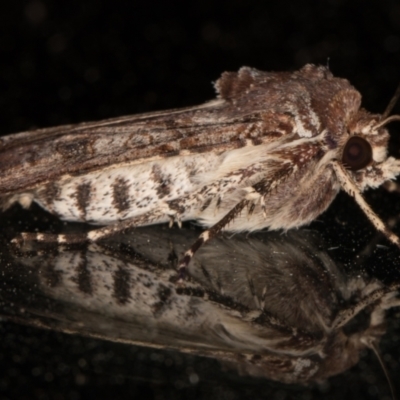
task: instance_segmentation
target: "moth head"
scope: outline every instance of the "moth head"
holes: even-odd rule
[[[384,162],[387,158],[388,143],[390,136],[385,127],[390,122],[400,120],[400,115],[389,116],[395,104],[400,96],[400,85],[385,111],[382,115],[372,115],[364,110],[360,110],[355,118],[349,125],[349,136],[344,144],[341,156],[341,160],[343,164],[348,170],[355,171],[359,171],[371,165],[376,165]]]
[[[376,165],[381,163],[386,160],[387,156],[388,143],[390,137],[388,131],[380,125],[380,121],[379,116],[369,114],[362,109],[358,114],[356,120],[349,126],[348,135],[344,137],[340,159],[345,168],[351,171],[356,172],[364,169],[371,165]]]

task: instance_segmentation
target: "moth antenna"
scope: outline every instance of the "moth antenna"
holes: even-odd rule
[[[379,362],[382,368],[390,388],[391,394],[393,400],[396,400],[396,397],[393,383],[390,377],[390,375],[384,362],[382,358],[379,350],[379,346],[375,340],[367,340],[365,344],[372,350],[378,359]]]
[[[396,121],[400,121],[400,115],[395,115],[388,117],[383,120],[373,127],[376,129],[378,129],[391,122]]]
[[[381,118],[382,120],[386,120],[392,111],[397,102],[400,97],[400,85],[399,85],[396,90],[396,91],[385,110]]]

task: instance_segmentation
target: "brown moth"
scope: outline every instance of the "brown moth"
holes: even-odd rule
[[[383,126],[397,117],[387,117],[392,106],[382,115],[372,114],[361,108],[361,95],[347,80],[334,77],[327,67],[307,65],[297,72],[264,72],[244,66],[237,72],[225,72],[215,84],[218,98],[200,106],[124,117],[102,121],[44,129],[5,136],[0,141],[0,191],[3,210],[16,202],[27,208],[33,201],[63,220],[84,222],[104,226],[83,234],[60,235],[23,233],[16,240],[56,241],[60,243],[99,240],[129,227],[194,220],[208,228],[185,254],[180,266],[186,267],[198,248],[221,231],[252,231],[265,228],[286,230],[308,224],[325,211],[341,188],[353,197],[375,227],[391,241],[399,245],[399,238],[389,230],[363,199],[362,192],[368,188],[376,188],[400,174],[400,161],[387,156],[389,134]]]

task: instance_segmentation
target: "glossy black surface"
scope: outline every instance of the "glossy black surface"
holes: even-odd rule
[[[362,296],[353,288],[382,287],[399,282],[399,250],[371,234],[367,221],[338,211],[347,199],[341,197],[323,219],[324,224],[316,222],[312,227],[285,235],[270,233],[219,239],[202,249],[190,272],[203,284],[192,289],[192,282],[187,283],[188,291],[178,289],[171,297],[168,290],[176,291],[169,279],[175,275],[176,255],[182,253],[198,232],[189,226],[182,230],[157,227],[138,229],[101,246],[64,248],[30,245],[22,249],[9,248],[4,238],[2,256],[1,314],[3,318],[3,360],[6,372],[3,381],[3,388],[16,394],[23,382],[51,393],[59,392],[66,396],[115,387],[130,393],[142,386],[154,394],[158,387],[167,397],[192,395],[202,398],[210,391],[232,392],[241,397],[244,389],[256,397],[302,395],[329,398],[335,392],[345,395],[389,394],[389,387],[377,360],[370,351],[362,350],[348,354],[350,358],[361,356],[359,364],[348,371],[331,361],[318,320],[333,321],[340,310],[356,303]],[[262,342],[276,354],[281,346],[268,343],[271,332],[268,317],[277,317],[284,326],[273,330],[275,339],[289,340],[290,346],[285,345],[285,353],[324,352],[328,361],[318,360],[316,355],[311,357],[323,371],[304,381],[308,388],[280,383],[292,379],[290,371],[276,376],[276,369],[261,368],[263,379],[235,358],[221,358],[220,350],[254,354],[266,354],[251,336],[251,324],[246,322],[248,334],[239,339],[237,326],[228,322],[222,331],[213,323],[215,312],[226,316],[226,310],[237,310],[239,322],[245,320],[260,307],[253,294],[261,300],[263,287],[268,287],[263,314],[250,317],[267,330],[261,334]],[[382,335],[381,352],[395,385],[398,371],[398,309],[389,309],[385,324],[378,328],[378,340]],[[6,214],[2,225],[11,237],[17,224],[22,229],[48,223],[48,215],[35,207],[31,213],[14,209]],[[343,330],[348,337],[361,334],[368,329],[370,314],[374,303],[350,321]],[[157,280],[165,290],[153,289],[157,297],[149,308],[146,297],[134,294],[143,292]],[[179,310],[174,298],[194,299],[194,303],[175,314],[169,312]],[[307,344],[297,342],[302,335],[290,339],[292,326],[307,334]],[[49,224],[54,229],[63,229],[63,225],[56,220]],[[144,278],[134,273],[135,267],[149,275]],[[328,342],[334,339],[339,330],[327,335]],[[68,229],[84,229],[78,225],[68,225]],[[338,374],[328,380],[323,377]],[[144,286],[138,287],[141,278]]]

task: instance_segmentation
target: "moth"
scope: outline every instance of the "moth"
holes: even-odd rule
[[[385,285],[380,281],[363,273],[353,264],[350,274],[330,257],[316,233],[302,230],[283,236],[274,232],[252,236],[238,235],[232,238],[219,238],[200,250],[188,268],[192,280],[182,288],[171,282],[176,273],[171,253],[180,254],[195,239],[196,231],[147,227],[108,241],[83,247],[46,246],[46,250],[30,248],[29,255],[12,256],[11,266],[2,270],[2,280],[7,290],[2,290],[3,304],[0,308],[0,316],[22,323],[59,331],[148,347],[173,349],[181,353],[216,359],[223,365],[243,375],[266,378],[286,383],[302,384],[321,381],[348,369],[357,363],[363,350],[369,348],[376,350],[386,330],[386,310],[400,306],[398,282]]]
[[[127,228],[168,222],[180,225],[181,221],[194,220],[207,228],[181,259],[180,268],[184,269],[198,249],[222,230],[237,232],[263,229],[286,230],[308,224],[326,210],[341,189],[352,196],[378,231],[383,232],[390,241],[399,245],[399,238],[390,231],[364,200],[362,192],[369,188],[376,188],[400,174],[400,160],[387,156],[389,135],[384,125],[400,117],[388,116],[393,106],[393,101],[383,115],[369,113],[361,107],[361,95],[347,80],[334,77],[326,66],[307,65],[295,72],[264,72],[244,66],[237,72],[226,72],[216,81],[217,99],[194,107],[122,117],[103,121],[77,124],[14,134],[0,138],[0,192],[3,211],[16,202],[27,208],[33,201],[63,220],[84,222],[103,226],[83,234],[55,235],[43,233],[22,233],[15,241],[33,240],[66,243],[100,240]]]

